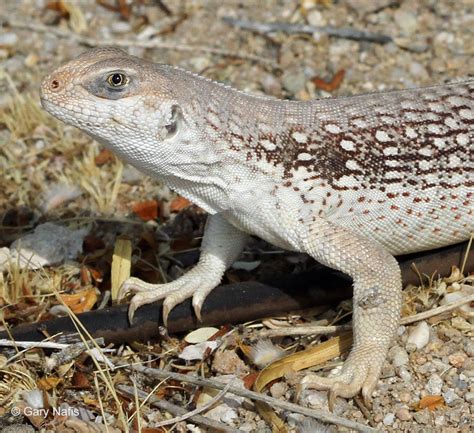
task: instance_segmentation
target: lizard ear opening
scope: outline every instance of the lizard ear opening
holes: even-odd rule
[[[171,118],[169,124],[166,125],[167,134],[166,139],[170,139],[174,137],[177,133],[182,120],[182,112],[181,108],[177,105],[173,105],[171,108]]]

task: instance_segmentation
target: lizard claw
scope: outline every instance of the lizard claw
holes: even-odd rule
[[[208,285],[201,285],[195,292],[193,296],[192,303],[195,313],[199,321],[202,322],[202,317],[201,312],[204,302],[209,294],[212,290],[214,288],[212,288]]]
[[[131,302],[129,306],[128,313],[128,319],[130,324],[133,324],[133,320],[134,316],[136,310],[139,306]]]
[[[340,373],[334,377],[322,377],[312,374],[306,376],[301,383],[302,389],[312,389],[325,390],[329,391],[328,400],[329,409],[332,411],[337,397],[350,398],[361,392],[366,406],[370,407],[370,402],[372,394],[377,384],[383,364],[385,356],[385,351],[373,347],[369,349],[357,349],[352,352],[344,364]]]
[[[210,281],[202,282],[203,279],[191,272],[172,282],[164,284],[152,284],[146,283],[136,278],[128,278],[122,285],[119,292],[121,296],[119,299],[129,293],[135,293],[131,301],[128,314],[129,321],[132,323],[134,315],[137,309],[143,305],[164,299],[163,306],[163,321],[166,326],[169,314],[174,307],[193,295],[193,306],[199,320],[201,320],[201,309],[206,297],[218,283],[214,283]]]

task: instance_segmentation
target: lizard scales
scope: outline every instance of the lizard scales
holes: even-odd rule
[[[163,298],[165,318],[174,305],[191,296],[198,317],[206,295],[219,283],[226,269],[240,253],[250,232],[280,247],[307,253],[324,264],[347,273],[354,279],[354,345],[340,375],[330,379],[314,377],[311,386],[331,390],[331,399],[338,395],[349,397],[361,391],[367,399],[375,387],[389,346],[398,324],[401,301],[400,271],[392,255],[438,247],[466,239],[474,229],[473,206],[473,163],[474,79],[432,87],[303,102],[285,101],[249,95],[175,67],[147,62],[112,48],[91,50],[59,68],[43,81],[41,90],[42,104],[53,115],[80,128],[111,148],[123,158],[144,172],[159,179],[209,212],[199,263],[184,276],[169,284],[149,284],[132,277],[124,285],[124,291],[136,292],[131,304],[130,315],[139,305]]]

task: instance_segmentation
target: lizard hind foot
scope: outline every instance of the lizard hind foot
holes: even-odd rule
[[[351,398],[361,392],[366,406],[370,407],[371,396],[376,387],[384,361],[384,357],[378,357],[369,351],[354,351],[345,362],[340,373],[333,377],[321,377],[315,374],[309,374],[302,379],[301,386],[301,391],[308,389],[326,390],[329,392],[328,399],[329,410],[333,410],[336,397]]]

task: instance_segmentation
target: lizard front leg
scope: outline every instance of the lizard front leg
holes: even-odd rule
[[[329,405],[332,406],[337,396],[349,398],[361,391],[365,401],[369,402],[372,393],[375,388],[390,345],[399,323],[402,300],[401,272],[395,258],[380,245],[323,219],[318,219],[311,224],[305,244],[306,252],[321,263],[350,275],[354,283],[353,306],[353,346],[340,374],[333,378],[324,378],[314,375],[305,378],[303,387],[329,390]]]
[[[220,283],[225,271],[236,259],[243,249],[249,236],[232,225],[217,213],[208,217],[201,246],[201,254],[198,262],[194,268],[173,282],[162,284],[152,284],[144,282],[137,278],[129,278],[123,284],[120,291],[120,298],[131,292],[135,293],[129,308],[129,318],[132,322],[134,312],[141,306],[165,298],[163,305],[163,317],[165,324],[170,311],[179,303],[192,296],[193,298],[192,304],[198,319],[201,320],[201,309],[207,295]]]

